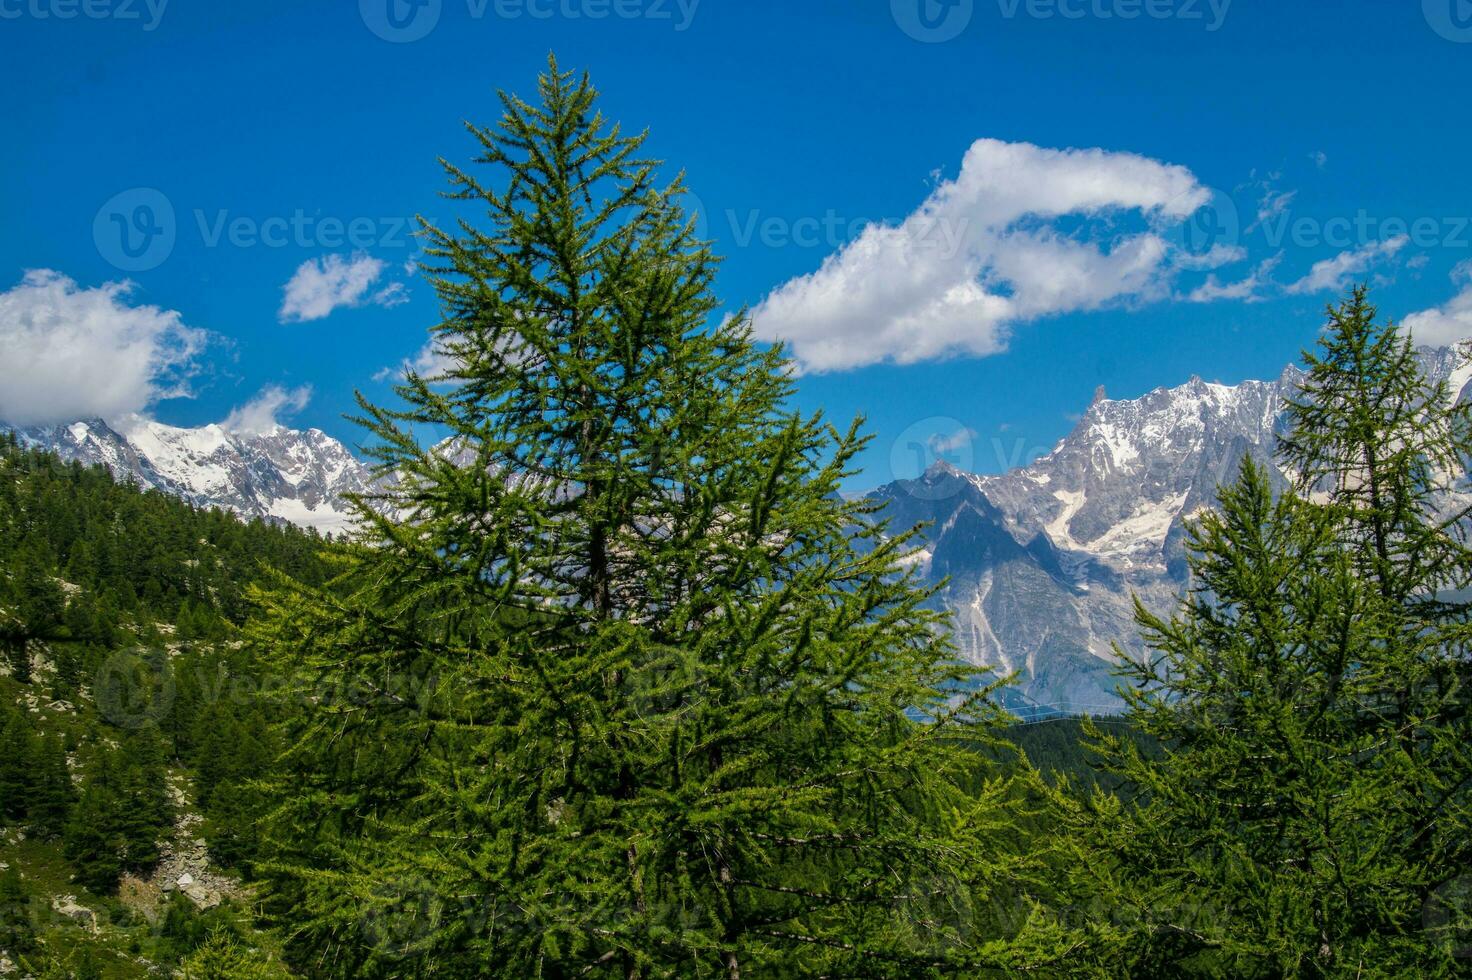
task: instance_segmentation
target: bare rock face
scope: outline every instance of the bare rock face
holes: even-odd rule
[[[957,643],[967,660],[1019,678],[1009,695],[1011,708],[1025,715],[1065,712],[1109,713],[1119,710],[1116,645],[1127,657],[1144,655],[1133,615],[1133,595],[1157,612],[1170,612],[1186,587],[1185,525],[1193,516],[1215,505],[1218,485],[1233,481],[1246,457],[1261,463],[1279,487],[1288,483],[1272,457],[1288,399],[1295,396],[1303,375],[1291,367],[1276,380],[1227,386],[1196,380],[1129,401],[1109,400],[1101,390],[1074,430],[1050,454],[1031,465],[1001,475],[977,476],[940,463],[917,480],[895,482],[874,492],[898,528],[929,521],[921,567],[932,583],[950,579],[938,602],[952,613]],[[1455,349],[1422,349],[1421,362],[1433,380],[1447,380],[1451,396],[1460,399],[1472,378],[1472,346]]]
[[[957,642],[967,660],[1019,676],[1008,705],[1025,715],[1064,712],[1110,713],[1123,706],[1115,691],[1116,644],[1128,657],[1144,654],[1133,618],[1133,595],[1158,612],[1170,611],[1188,583],[1184,546],[1187,521],[1215,503],[1217,486],[1233,479],[1246,457],[1262,463],[1280,486],[1287,482],[1272,460],[1286,402],[1296,392],[1302,374],[1290,367],[1278,379],[1227,386],[1196,379],[1131,400],[1111,400],[1101,387],[1078,425],[1046,458],[1002,475],[979,476],[939,463],[917,480],[894,482],[873,492],[898,527],[931,521],[921,561],[923,573],[933,582],[950,579],[938,602],[952,613]],[[250,518],[285,521],[326,531],[347,531],[353,521],[342,495],[374,489],[373,473],[338,441],[317,430],[296,431],[278,425],[262,433],[229,432],[217,425],[188,430],[137,419],[114,427],[95,419],[52,427],[15,429],[23,442],[57,452],[65,459],[105,465],[122,478]],[[1419,351],[1426,371],[1460,399],[1472,378],[1472,346]],[[463,457],[449,444],[441,449],[450,459]]]
[[[207,846],[200,834],[201,816],[191,810],[181,779],[172,776],[168,785],[169,795],[178,812],[173,835],[167,840],[160,843],[160,860],[149,881],[152,887],[165,896],[180,891],[202,910],[215,907],[239,890],[238,883],[218,872],[210,862]]]
[[[94,910],[78,904],[74,896],[70,895],[53,896],[52,903],[53,911],[86,927],[91,934],[97,934],[98,930],[97,916]]]

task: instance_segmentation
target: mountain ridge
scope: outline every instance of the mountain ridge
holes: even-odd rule
[[[1218,485],[1232,480],[1245,457],[1259,461],[1279,488],[1289,483],[1271,454],[1287,403],[1304,375],[1291,365],[1274,380],[1224,385],[1194,377],[1182,385],[1156,388],[1134,399],[1110,399],[1101,386],[1075,428],[1043,458],[1001,474],[977,476],[938,458],[918,479],[895,481],[860,495],[878,502],[897,527],[927,524],[915,560],[926,583],[942,586],[935,601],[953,614],[955,642],[967,661],[1018,677],[1010,705],[1021,712],[1107,713],[1120,709],[1113,673],[1116,643],[1127,656],[1144,655],[1134,620],[1134,596],[1158,612],[1171,610],[1186,587],[1186,521],[1215,503]],[[140,418],[115,425],[91,418],[57,426],[10,427],[25,444],[55,451],[64,460],[104,465],[124,479],[239,515],[341,533],[353,527],[344,494],[368,492],[376,482],[371,470],[339,441],[318,429],[296,430],[277,425],[260,432],[229,431],[217,424],[188,430]],[[1463,399],[1472,383],[1472,342],[1452,348],[1421,348],[1417,354],[1431,379],[1447,382],[1454,398]]]
[[[926,583],[941,587],[935,603],[953,613],[955,639],[964,659],[1018,677],[1011,707],[1026,713],[1116,712],[1124,704],[1115,692],[1116,645],[1127,657],[1145,654],[1134,620],[1134,596],[1155,612],[1169,612],[1187,586],[1186,521],[1215,504],[1218,486],[1232,480],[1246,457],[1263,464],[1276,488],[1290,482],[1272,456],[1285,408],[1305,375],[1291,365],[1275,380],[1222,385],[1194,377],[1183,385],[1157,388],[1135,399],[1110,400],[1101,388],[1073,431],[1037,462],[996,475],[966,474],[949,465],[933,465],[919,479],[896,481],[869,493],[900,526],[927,522],[918,561]],[[1447,381],[1452,398],[1462,399],[1472,381],[1472,345],[1420,349],[1417,354],[1432,381]]]
[[[229,431],[217,423],[197,428],[177,427],[142,418],[114,424],[94,418],[49,426],[17,427],[0,422],[0,429],[12,431],[24,445],[53,451],[63,460],[106,466],[118,478],[178,496],[200,507],[217,507],[249,519],[283,521],[325,532],[342,533],[351,529],[353,518],[343,496],[368,491],[374,482],[370,467],[355,457],[342,443],[319,429],[295,430],[276,424],[262,431]]]

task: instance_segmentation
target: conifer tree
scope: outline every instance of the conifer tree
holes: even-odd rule
[[[124,870],[125,840],[117,825],[119,806],[117,794],[106,780],[94,777],[85,783],[67,826],[64,844],[65,857],[76,867],[76,880],[95,893],[106,894],[115,889]]]
[[[29,821],[35,831],[44,836],[59,837],[64,833],[68,817],[76,795],[67,764],[65,751],[59,736],[38,738],[34,754],[33,786],[29,798]]]
[[[229,930],[221,929],[213,933],[205,943],[185,960],[181,967],[182,980],[286,980],[290,976],[283,967],[266,956],[251,949]]]
[[[0,951],[13,958],[32,953],[36,947],[35,924],[32,917],[30,899],[17,869],[9,867],[0,870]]]
[[[0,708],[0,821],[18,821],[26,816],[34,780],[32,765],[34,753],[35,735],[25,714],[7,707]]]
[[[913,540],[838,493],[865,438],[787,409],[793,371],[780,349],[757,348],[742,316],[718,322],[711,287],[716,263],[681,208],[682,182],[661,185],[640,144],[597,114],[592,86],[552,64],[535,105],[507,95],[499,129],[470,128],[481,149],[475,170],[446,165],[454,198],[480,209],[484,220],[426,231],[445,319],[434,332],[444,371],[405,380],[402,410],[363,405],[381,466],[399,479],[358,509],[365,525],[340,580],[328,591],[282,583],[251,635],[307,688],[277,783],[270,863],[277,913],[292,925],[302,968],[329,975],[484,977],[822,976],[917,977],[971,971],[1000,957],[987,888],[1007,880],[1021,844],[1008,815],[1016,785],[988,762],[990,701],[955,657],[904,560]],[[428,429],[448,438],[426,449],[412,433]]]
[[[1096,796],[1089,831],[1098,835],[1078,869],[1108,900],[1133,911],[1134,923],[1114,936],[1129,970],[1252,976],[1450,976],[1465,968],[1466,875],[1472,861],[1472,785],[1467,708],[1468,607],[1463,597],[1472,577],[1472,558],[1461,537],[1467,511],[1456,492],[1464,486],[1469,442],[1468,406],[1424,376],[1408,338],[1377,319],[1363,287],[1334,309],[1318,353],[1304,355],[1309,369],[1277,453],[1296,484],[1275,499],[1265,470],[1248,461],[1237,484],[1222,490],[1220,511],[1205,515],[1190,533],[1191,594],[1169,622],[1139,609],[1139,618],[1155,657],[1131,669],[1138,685],[1128,693],[1134,723],[1161,743],[1155,758],[1118,736],[1098,736],[1108,765],[1126,784],[1129,801]]]

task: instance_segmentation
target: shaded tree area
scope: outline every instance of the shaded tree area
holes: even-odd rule
[[[24,681],[30,666],[24,654],[30,642],[61,640],[108,649],[119,644],[119,627],[132,626],[130,638],[147,637],[150,626],[176,626],[181,639],[219,639],[245,620],[249,610],[243,591],[267,566],[319,584],[326,575],[320,555],[324,540],[314,533],[257,520],[246,523],[222,511],[198,509],[176,498],[117,482],[106,469],[60,462],[53,454],[22,448],[12,434],[0,433],[0,645],[15,677]]]

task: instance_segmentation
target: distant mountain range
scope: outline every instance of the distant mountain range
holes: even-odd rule
[[[1103,713],[1117,710],[1114,644],[1133,657],[1144,653],[1134,621],[1133,596],[1155,611],[1169,611],[1186,588],[1185,521],[1216,502],[1216,487],[1235,478],[1244,457],[1262,462],[1280,487],[1288,481],[1272,459],[1286,404],[1303,379],[1300,370],[1290,367],[1277,379],[1226,386],[1195,379],[1180,387],[1158,389],[1131,401],[1108,400],[1101,391],[1074,430],[1050,454],[1027,467],[996,476],[976,476],[939,463],[917,480],[895,482],[874,492],[899,527],[929,521],[922,558],[926,576],[933,584],[949,579],[938,601],[954,612],[957,643],[968,660],[1019,674],[1011,707],[1024,713],[1061,711]],[[1472,347],[1421,350],[1420,357],[1433,380],[1446,380],[1453,397],[1465,399],[1472,376]]]
[[[1215,502],[1217,485],[1233,478],[1244,457],[1258,459],[1284,484],[1271,456],[1286,401],[1300,384],[1301,372],[1291,367],[1277,379],[1226,386],[1197,380],[1130,400],[1109,400],[1100,392],[1075,429],[1049,455],[1026,467],[995,476],[979,476],[939,463],[917,480],[897,481],[873,491],[899,527],[929,521],[921,557],[929,581],[949,580],[938,601],[954,612],[957,641],[967,660],[1019,674],[1009,705],[1023,714],[1117,710],[1114,644],[1135,657],[1143,652],[1133,619],[1133,595],[1155,610],[1169,610],[1186,587],[1185,521]],[[299,431],[277,426],[260,433],[229,432],[217,425],[188,430],[145,420],[117,427],[92,419],[48,427],[11,428],[27,444],[54,451],[65,459],[105,465],[122,478],[247,517],[287,521],[329,532],[345,531],[352,521],[341,495],[371,488],[371,470],[335,439],[316,429]],[[1446,379],[1455,398],[1467,397],[1472,375],[1472,344],[1453,349],[1422,349],[1423,364],[1434,379]]]
[[[24,444],[53,451],[65,460],[104,465],[120,478],[132,480],[144,488],[175,494],[201,507],[213,506],[250,518],[286,521],[325,532],[344,532],[352,523],[342,495],[367,490],[373,481],[370,470],[337,440],[314,428],[302,432],[277,425],[264,432],[230,432],[218,425],[183,429],[148,420],[114,427],[97,418],[62,425],[24,428],[0,425],[17,433]]]

